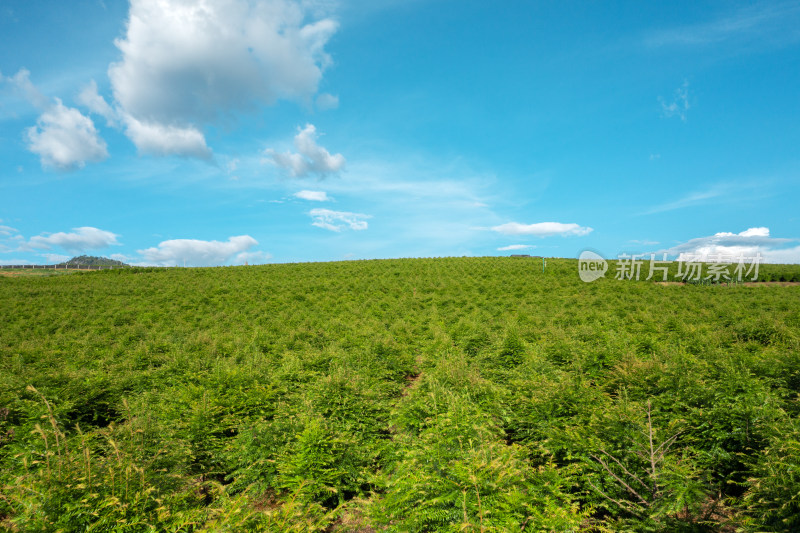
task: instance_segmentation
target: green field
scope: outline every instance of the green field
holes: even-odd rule
[[[0,529],[23,531],[797,531],[800,527],[800,293],[799,286],[690,286],[604,279],[588,284],[578,280],[577,261],[549,259],[545,273],[536,259],[456,258],[363,261],[191,269],[134,269],[47,276],[0,277]],[[797,267],[772,268],[794,277]]]
[[[0,277],[12,277],[27,276],[25,277],[34,276],[38,277],[57,276],[78,272],[80,271],[76,269],[45,269],[41,268],[37,269],[33,268],[4,268],[0,270]]]

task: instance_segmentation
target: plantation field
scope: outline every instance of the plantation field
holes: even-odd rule
[[[797,531],[800,525],[800,286],[697,286],[614,280],[613,273],[591,284],[579,281],[577,261],[549,259],[544,273],[540,261],[505,257],[363,261],[191,269],[130,269],[43,276],[0,277],[0,530],[23,531]],[[763,266],[779,280],[793,281],[800,266]]]
[[[51,276],[62,275],[70,273],[78,272],[81,270],[73,269],[4,269],[0,269],[0,277],[10,277],[31,276],[35,276],[39,277],[44,276]]]

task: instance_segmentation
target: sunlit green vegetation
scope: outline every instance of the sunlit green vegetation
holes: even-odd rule
[[[578,279],[576,261],[550,259],[545,273],[536,259],[466,258],[371,261],[198,269],[132,269],[80,273],[55,277],[0,277],[0,530],[21,531],[456,531],[797,531],[800,523],[800,287],[663,285],[608,279],[585,284]],[[798,267],[780,267],[793,276]]]

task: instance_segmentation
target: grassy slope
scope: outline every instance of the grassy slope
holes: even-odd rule
[[[45,278],[0,278],[0,483],[0,514],[10,528],[81,530],[88,526],[146,531],[145,523],[166,530],[213,528],[220,522],[246,529],[302,530],[334,524],[346,529],[387,524],[398,530],[519,529],[565,529],[582,527],[701,528],[705,522],[777,529],[791,522],[798,504],[780,495],[798,489],[800,482],[781,473],[798,462],[797,394],[800,389],[800,287],[688,287],[606,280],[585,284],[578,280],[575,261],[549,259],[546,273],[536,261],[502,258],[369,261],[231,268],[111,271]],[[653,469],[647,453],[650,434],[657,443],[676,437]]]

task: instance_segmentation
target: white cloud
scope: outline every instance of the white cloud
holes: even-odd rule
[[[123,118],[126,124],[126,133],[141,153],[162,156],[173,155],[194,157],[207,160],[211,159],[211,151],[207,146],[203,132],[192,126],[181,127],[173,125],[166,125],[155,122],[142,122],[127,113]]]
[[[119,244],[117,240],[118,235],[111,232],[92,227],[73,228],[73,233],[60,232],[51,234],[34,236],[20,248],[27,250],[34,249],[43,249],[48,250],[55,246],[61,247],[69,252],[78,253],[94,249],[99,249]]]
[[[674,210],[703,204],[710,200],[717,198],[725,194],[725,190],[715,187],[704,191],[693,192],[677,200],[656,206],[642,213],[643,214],[651,214]]]
[[[656,47],[667,46],[699,46],[737,40],[744,44],[763,46],[767,44],[780,45],[796,42],[800,34],[797,30],[797,24],[800,17],[800,7],[794,2],[757,2],[739,9],[735,12],[707,22],[657,31],[646,36],[645,44]]]
[[[3,225],[0,225],[0,236],[10,236],[18,232],[18,230],[12,227]]]
[[[764,198],[774,194],[769,187],[771,180],[763,177],[749,182],[737,182],[731,181],[714,184],[705,189],[691,192],[678,199],[657,205],[638,213],[638,215],[646,215],[699,206],[715,203],[732,203],[746,201],[752,201],[759,198]]]
[[[106,101],[103,97],[98,94],[96,81],[92,80],[79,94],[77,99],[79,103],[86,107],[92,112],[100,115],[107,120],[108,125],[115,125],[119,118],[117,113]]]
[[[492,227],[492,231],[508,235],[530,235],[539,237],[560,236],[583,236],[593,231],[592,227],[583,227],[573,223],[544,222],[531,224],[523,224],[514,222],[504,224]]]
[[[721,233],[717,235],[732,236],[736,236],[748,238],[761,237],[769,237],[770,233],[769,228],[765,227],[758,227],[754,228],[750,228],[738,234],[726,233]]]
[[[328,93],[322,93],[317,96],[316,101],[316,105],[317,109],[322,110],[329,110],[338,108],[339,104],[339,100],[338,96],[332,95]]]
[[[85,166],[86,162],[97,162],[107,158],[108,154],[105,142],[100,138],[92,120],[76,109],[65,106],[58,97],[51,100],[41,93],[30,80],[30,72],[22,68],[14,76],[6,78],[0,77],[0,81],[8,81],[24,94],[26,99],[42,111],[36,125],[27,129],[25,134],[30,151],[39,155],[43,167],[61,170],[71,170]]]
[[[114,253],[116,254],[110,254],[108,257],[111,259],[119,261],[125,263],[129,263],[131,260],[131,258],[124,254]]]
[[[39,254],[45,258],[48,264],[57,264],[62,263],[71,258],[72,257],[68,255],[49,253],[44,254]]]
[[[764,262],[768,263],[783,264],[800,264],[800,246],[796,246],[791,248],[777,249],[768,250],[761,255],[764,256]]]
[[[337,211],[317,208],[318,209],[312,209],[309,213],[313,220],[312,225],[329,230],[338,232],[347,227],[353,230],[366,230],[368,226],[366,219],[371,218],[371,215]]]
[[[0,253],[5,253],[17,251],[29,251],[27,250],[20,250],[21,244],[24,249],[24,242],[25,240],[23,236],[19,234],[18,230],[9,226],[0,226]]]
[[[226,264],[237,255],[247,251],[258,243],[254,238],[247,235],[229,237],[228,242],[214,241],[207,241],[191,239],[178,239],[163,241],[157,246],[138,251],[145,263],[163,266],[210,266]]]
[[[695,238],[668,249],[661,250],[657,253],[666,253],[671,256],[677,256],[678,260],[729,261],[736,261],[740,257],[751,258],[760,253],[765,263],[800,263],[800,246],[788,247],[784,246],[796,239],[779,238],[771,237],[769,229],[765,227],[753,227],[739,233],[720,232],[710,236]]]
[[[691,106],[689,102],[689,85],[688,81],[684,81],[680,88],[675,90],[674,96],[672,102],[667,103],[663,98],[659,97],[659,101],[661,105],[663,116],[668,118],[675,116],[679,117],[682,121],[686,121],[688,111]]]
[[[37,125],[28,129],[26,133],[29,143],[29,149],[40,156],[43,166],[62,170],[70,170],[83,167],[88,162],[98,162],[107,158],[108,154],[105,142],[100,138],[91,119],[81,113],[77,109],[64,106],[60,100],[56,98],[55,103],[41,115],[37,121]]]
[[[150,120],[140,120],[121,108],[112,109],[105,99],[97,93],[97,84],[93,81],[79,94],[79,101],[93,112],[105,117],[109,125],[117,125],[121,123],[125,125],[125,133],[137,147],[140,153],[149,155],[164,156],[176,155],[210,160],[212,156],[211,150],[207,146],[204,134],[196,127],[192,125],[181,126],[173,124],[167,124]],[[229,170],[234,171],[239,160],[233,160],[229,166]]]
[[[184,145],[176,142],[169,150],[154,150],[152,145],[140,146],[139,142],[147,142],[149,138],[132,132],[131,139],[146,153],[177,153],[182,149],[187,150],[182,155],[206,157],[207,151],[198,149],[202,125],[228,119],[236,112],[274,103],[277,99],[289,99],[310,105],[324,70],[333,61],[323,48],[339,26],[334,20],[325,16],[316,4],[286,0],[200,0],[196,2],[177,0],[132,0],[125,36],[114,42],[122,54],[121,60],[109,66],[109,76],[115,100],[123,113],[153,129],[193,131],[194,142]]]
[[[316,143],[316,129],[312,124],[308,124],[294,137],[294,144],[298,152],[294,153],[290,152],[278,153],[271,149],[266,149],[265,153],[271,157],[276,165],[286,169],[295,177],[303,177],[313,173],[322,176],[337,172],[343,168],[345,163],[345,158],[340,154],[331,155],[327,150]]]
[[[320,191],[302,190],[294,194],[294,196],[300,199],[311,201],[319,201],[321,202],[330,201],[331,199],[325,191]]]
[[[486,229],[503,221],[490,209],[475,204],[496,205],[511,193],[509,184],[498,180],[493,173],[479,173],[462,158],[452,158],[412,152],[399,159],[386,154],[372,158],[360,158],[352,163],[348,162],[347,179],[332,179],[324,182],[328,195],[340,200],[345,197],[356,196],[371,209],[348,210],[363,213],[380,213],[381,231],[392,235],[391,239],[373,239],[363,234],[349,243],[346,252],[355,253],[357,257],[375,257],[463,255],[475,255],[477,247],[497,247],[496,235]],[[506,242],[524,242],[527,238],[515,238]],[[374,228],[368,219],[370,231]]]
[[[497,248],[498,251],[507,251],[522,250],[526,250],[536,248],[536,245],[518,244],[514,244],[506,246]]]
[[[242,252],[237,254],[233,262],[238,265],[242,265],[246,263],[250,265],[254,265],[263,264],[269,261],[272,257],[272,255],[266,252],[260,251],[255,251],[253,252]]]
[[[0,81],[6,80],[22,92],[26,99],[39,109],[45,109],[51,105],[50,100],[37,89],[30,80],[30,72],[26,69],[21,69],[13,76],[4,78],[0,75]]]

